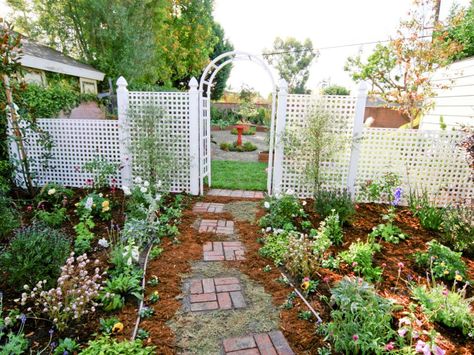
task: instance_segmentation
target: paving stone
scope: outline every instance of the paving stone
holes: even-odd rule
[[[218,220],[202,219],[199,223],[198,229],[200,233],[207,232],[218,234],[230,235],[234,234],[234,222],[225,220]]]
[[[223,341],[224,354],[228,355],[233,354],[233,355],[238,354],[242,355],[245,354],[278,355],[295,355],[283,335],[280,331],[272,331],[274,332],[256,334],[240,337],[230,338]]]
[[[229,293],[225,292],[226,293],[218,293],[217,295],[219,306],[220,309],[223,310],[231,309],[232,307],[232,301],[230,296]]]
[[[194,280],[191,282],[191,286],[190,290],[191,294],[198,294],[203,293],[203,289],[201,280]]]
[[[264,193],[260,191],[254,191],[234,190],[214,189],[210,189],[207,193],[207,195],[212,196],[230,197],[239,198],[244,198],[263,199],[264,197]]]
[[[234,308],[245,308],[246,306],[246,304],[243,296],[241,292],[239,291],[233,291],[235,292],[230,292],[230,294]]]
[[[216,286],[221,285],[235,284],[239,283],[239,280],[235,277],[228,277],[224,278],[216,278],[215,277],[214,282]]]
[[[203,292],[206,293],[211,293],[215,292],[215,289],[213,279],[204,279],[202,280],[203,288]]]
[[[201,294],[192,294],[190,299],[192,303],[216,301],[216,293],[205,293]]]
[[[219,292],[225,292],[236,291],[240,291],[241,289],[240,284],[229,284],[225,285],[222,285],[216,286],[216,291]]]
[[[208,242],[203,245],[203,261],[220,261],[227,260],[225,261],[245,260],[244,252],[245,254],[244,245],[240,242]]]
[[[196,311],[206,311],[215,310],[219,308],[219,307],[218,303],[214,301],[215,302],[208,302],[192,303],[191,306],[191,311],[195,312]]]
[[[224,210],[225,204],[219,203],[218,203],[197,202],[193,207],[193,212],[198,213],[220,213],[224,212]]]

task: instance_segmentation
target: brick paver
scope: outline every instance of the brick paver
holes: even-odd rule
[[[225,204],[219,203],[215,203],[197,202],[193,207],[193,212],[198,213],[206,213],[204,212],[213,213],[223,213]]]
[[[214,234],[230,235],[234,234],[234,222],[229,220],[220,220],[202,219],[199,224],[199,228],[198,228],[200,233],[205,232],[216,233]]]
[[[254,191],[236,190],[214,189],[210,189],[207,193],[207,195],[212,196],[230,197],[241,198],[248,198],[263,199],[264,197],[264,193],[260,191]]]
[[[190,310],[193,312],[201,311],[222,310],[245,308],[246,304],[242,291],[239,279],[235,277],[223,277],[221,278],[217,278],[195,279],[191,280],[189,300],[190,304]]]
[[[203,257],[204,261],[226,261],[245,260],[244,253],[244,245],[240,242],[206,242],[203,246]]]
[[[274,331],[270,332],[251,335],[227,339],[223,341],[224,354],[241,355],[253,354],[260,355],[289,355],[294,354],[285,338],[284,337],[281,331]]]

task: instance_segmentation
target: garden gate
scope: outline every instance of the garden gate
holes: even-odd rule
[[[237,61],[251,61],[261,66],[269,76],[273,87],[272,94],[272,104],[270,126],[269,159],[267,183],[267,189],[268,193],[272,193],[274,167],[273,162],[273,154],[274,146],[278,146],[278,137],[274,133],[279,129],[275,125],[275,112],[278,88],[268,65],[260,58],[249,53],[237,51],[232,51],[221,54],[211,61],[205,69],[201,77],[199,85],[199,152],[199,190],[200,194],[204,194],[204,180],[207,176],[209,187],[212,183],[211,178],[211,142],[210,138],[211,130],[211,119],[210,115],[211,99],[211,92],[214,79],[218,72],[227,65]],[[280,92],[286,93],[287,83],[283,79],[279,84]],[[286,103],[278,103],[278,113],[282,110],[286,109]]]

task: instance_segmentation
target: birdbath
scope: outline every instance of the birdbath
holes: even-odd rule
[[[242,144],[242,137],[243,131],[245,127],[244,125],[239,125],[241,124],[235,126],[235,127],[237,130],[238,135],[237,140],[237,146],[241,146]]]

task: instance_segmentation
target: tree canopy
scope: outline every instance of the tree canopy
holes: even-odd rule
[[[221,54],[234,50],[234,48],[230,41],[225,38],[224,30],[218,23],[214,22],[213,25],[213,32],[217,39],[217,42],[211,55],[211,60],[215,58]],[[232,68],[232,64],[228,64],[219,71],[216,75],[214,81],[214,85],[211,94],[211,98],[214,100],[219,100],[223,95],[226,85],[228,79],[230,75]]]
[[[216,37],[213,31],[212,0],[149,0],[145,1],[111,0],[8,0],[9,4],[15,12],[15,23],[24,34],[92,65],[114,79],[122,75],[131,83],[156,83],[166,85],[185,85],[191,76],[197,76],[208,61],[216,43]]]
[[[292,93],[307,93],[305,86],[309,77],[309,73],[310,67],[313,61],[317,56],[317,52],[313,50],[313,45],[311,40],[307,38],[304,42],[300,42],[294,38],[280,39],[282,38],[277,37],[274,42],[272,49],[264,51],[264,58],[277,69],[281,77],[285,79],[288,83],[289,91]]]
[[[472,0],[470,5],[467,9],[461,8],[453,8],[450,16],[454,24],[449,28],[448,32],[449,38],[456,41],[462,45],[463,49],[454,56],[452,60],[458,60],[474,56],[474,0]],[[457,23],[455,22],[458,18],[459,20]]]

